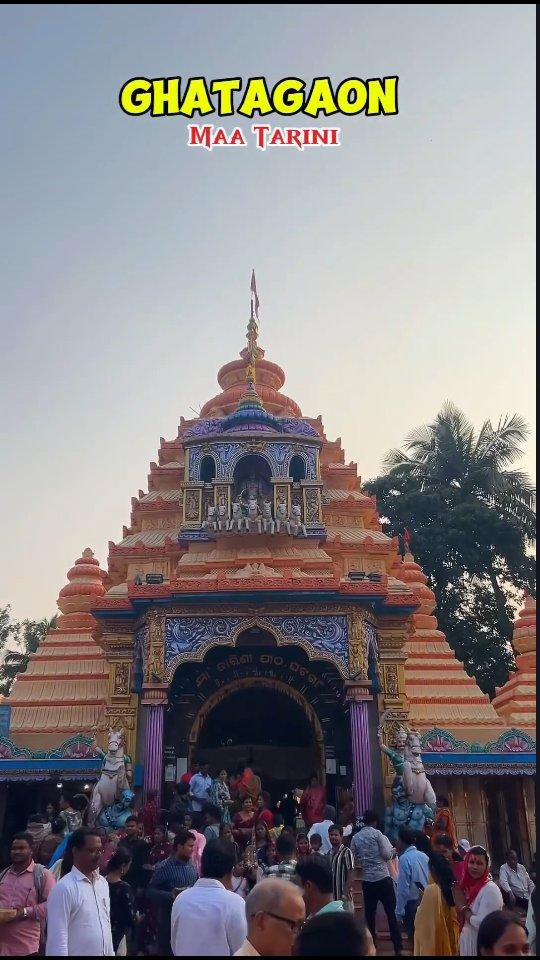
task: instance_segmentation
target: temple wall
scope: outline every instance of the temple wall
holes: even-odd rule
[[[519,859],[529,870],[536,848],[534,792],[535,779],[529,776],[473,776],[432,776],[431,780],[435,793],[448,797],[454,817],[458,839],[467,838],[471,843],[483,845],[491,853],[493,869],[497,872],[509,846],[517,850]]]

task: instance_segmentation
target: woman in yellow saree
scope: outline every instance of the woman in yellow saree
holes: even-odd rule
[[[452,885],[455,879],[449,863],[439,853],[430,855],[429,865],[430,871],[430,882],[423,893],[416,915],[414,933],[414,956],[459,956],[459,924],[452,891]]]

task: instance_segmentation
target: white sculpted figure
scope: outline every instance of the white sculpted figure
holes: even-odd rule
[[[204,527],[208,530],[217,530],[216,509],[214,505],[209,505],[207,509],[207,517],[204,523]]]
[[[232,504],[232,515],[229,523],[228,530],[233,531],[236,525],[237,532],[241,532],[244,520],[240,501],[236,498]]]
[[[263,529],[265,533],[269,532],[273,535],[275,526],[272,514],[272,505],[270,501],[265,499],[262,506],[262,517]]]
[[[288,531],[297,537],[300,532],[305,536],[307,535],[305,526],[302,521],[301,508],[299,504],[293,504],[291,508],[291,517],[288,526]]]
[[[289,533],[288,525],[289,519],[286,501],[284,497],[280,496],[277,501],[275,515],[275,524],[277,532],[280,533],[282,525]]]
[[[217,512],[217,527],[220,532],[223,530],[227,531],[229,524],[229,512],[227,507],[227,503],[224,497],[221,497],[219,501]]]
[[[435,809],[436,803],[436,795],[426,774],[421,757],[421,742],[420,735],[417,730],[411,729],[407,733],[407,743],[405,749],[405,760],[403,772],[403,783],[410,801],[415,804],[427,804]]]
[[[94,785],[88,810],[88,825],[93,826],[102,810],[111,806],[116,802],[121,800],[123,791],[129,789],[131,777],[131,764],[124,754],[123,730],[114,730],[110,728],[109,733],[107,754],[96,746],[96,751],[104,760],[99,781]]]
[[[251,532],[251,525],[256,523],[259,534],[261,532],[261,517],[257,501],[256,499],[249,499],[248,504],[247,529]]]

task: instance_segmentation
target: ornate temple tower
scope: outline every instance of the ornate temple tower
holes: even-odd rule
[[[268,360],[258,342],[257,316],[252,310],[245,349],[217,373],[221,392],[206,403],[197,419],[181,419],[176,438],[161,439],[157,461],[151,463],[147,488],[132,499],[130,521],[118,543],[110,541],[107,575],[86,550],[73,567],[58,602],[64,616],[42,644],[0,711],[12,711],[8,735],[1,742],[0,777],[15,777],[4,764],[14,761],[18,779],[31,779],[35,752],[73,739],[91,754],[91,736],[121,724],[135,767],[135,782],[144,792],[167,789],[195,753],[228,770],[248,758],[275,792],[318,773],[333,800],[352,784],[357,811],[383,806],[391,775],[379,751],[376,729],[383,714],[389,725],[408,722],[421,732],[425,768],[449,796],[462,834],[489,839],[488,782],[512,781],[520,791],[535,767],[529,713],[531,690],[531,603],[527,605],[515,629],[519,671],[491,703],[457,660],[435,617],[435,598],[412,554],[399,557],[398,540],[384,534],[374,498],[364,494],[356,463],[346,463],[341,441],[327,439],[321,417],[304,417],[298,404],[281,392],[286,378],[281,368]]]

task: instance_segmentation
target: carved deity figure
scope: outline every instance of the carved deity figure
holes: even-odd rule
[[[269,532],[273,535],[275,526],[272,514],[272,504],[270,500],[264,499],[262,507],[262,517],[263,529],[265,533]]]
[[[108,834],[115,830],[124,828],[127,820],[133,813],[132,806],[135,796],[134,791],[127,789],[122,792],[120,800],[110,806],[103,809],[97,819],[97,825],[105,828]]]
[[[306,489],[306,520],[311,523],[319,521],[319,494],[317,489]]]
[[[289,518],[286,501],[283,496],[279,496],[277,500],[275,515],[275,523],[277,532],[280,533],[282,525],[289,532],[288,528]]]
[[[108,739],[108,748],[106,753],[95,745],[95,750],[104,761],[102,767],[100,779],[94,786],[88,810],[88,823],[90,827],[94,825],[102,810],[111,806],[122,798],[123,791],[129,789],[131,777],[131,761],[124,753],[124,741],[123,730],[114,730],[110,728]]]
[[[197,494],[193,491],[189,491],[187,495],[186,502],[186,520],[196,520],[199,515],[199,502]]]
[[[244,483],[241,490],[240,495],[243,500],[249,504],[249,501],[253,500],[258,501],[258,499],[262,494],[262,487],[260,483],[257,479],[254,473],[251,473],[248,478]]]
[[[378,734],[381,751],[388,757],[394,768],[395,774],[392,786],[392,805],[387,808],[385,816],[385,831],[390,840],[394,841],[401,826],[408,826],[415,830],[422,830],[426,819],[434,819],[435,795],[432,787],[425,773],[421,759],[420,737],[417,731],[406,729],[400,726],[395,736],[394,749],[386,746],[382,740],[382,729],[380,725]]]

